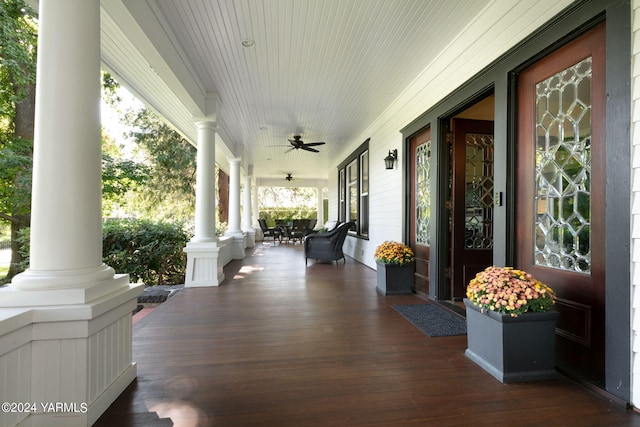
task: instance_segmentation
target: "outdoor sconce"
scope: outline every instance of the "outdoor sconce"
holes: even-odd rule
[[[397,158],[397,149],[393,149],[395,150],[390,150],[388,156],[384,157],[385,167],[388,171],[394,168],[394,163]]]

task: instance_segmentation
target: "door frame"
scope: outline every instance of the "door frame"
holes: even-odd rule
[[[495,151],[494,190],[503,194],[503,206],[495,210],[494,245],[494,262],[499,265],[512,265],[514,261],[514,204],[516,120],[516,76],[519,71],[602,21],[607,20],[606,52],[607,121],[605,130],[607,143],[606,164],[607,175],[606,190],[607,215],[605,219],[606,235],[606,305],[605,392],[612,397],[628,403],[631,399],[631,315],[630,240],[628,235],[631,223],[629,206],[631,138],[630,124],[631,94],[629,87],[631,76],[631,1],[605,2],[597,0],[586,0],[574,3],[454,91],[436,103],[401,130],[406,150],[408,138],[426,126],[431,126],[433,147],[436,165],[432,180],[433,206],[444,204],[442,170],[446,120],[457,110],[488,88],[494,88],[495,100]],[[439,291],[446,263],[446,234],[441,231],[447,220],[436,208],[433,220],[430,283],[430,299],[439,300],[447,297]],[[408,222],[405,215],[405,236]],[[405,188],[406,199],[410,196]]]

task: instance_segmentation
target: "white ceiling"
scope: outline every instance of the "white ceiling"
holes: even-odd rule
[[[336,161],[345,157],[344,147],[363,142],[362,134],[435,58],[474,21],[481,11],[497,0],[102,0],[102,54],[104,65],[126,86],[167,119],[190,140],[196,141],[194,117],[216,115],[221,145],[216,156],[242,157],[244,166],[253,165],[253,175],[258,178],[284,177],[286,171],[306,180],[326,179]],[[297,150],[285,153],[287,140],[298,133],[305,142],[325,141],[318,154]],[[505,9],[534,7],[535,3],[528,0],[509,0]],[[255,45],[249,48],[242,47],[242,40],[253,40]]]
[[[262,175],[278,174],[283,170],[293,170],[298,177],[326,173],[331,156],[340,154],[338,148],[353,141],[425,67],[428,63],[487,1],[387,0],[297,0],[191,1],[157,0],[155,4],[182,48],[207,92],[218,93],[224,104],[220,116],[234,139],[250,146],[256,173]],[[285,153],[286,147],[273,146],[287,144],[287,138],[300,134],[306,142],[323,141],[327,143],[320,155],[302,151]],[[241,42],[248,39],[255,42],[255,47],[243,48]]]

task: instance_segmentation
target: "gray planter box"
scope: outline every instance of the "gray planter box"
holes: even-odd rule
[[[553,379],[558,376],[555,366],[555,327],[558,313],[554,311],[543,313],[527,313],[514,317],[490,311],[483,313],[465,297],[464,301],[467,315],[467,331],[468,347],[464,354],[497,379],[503,383],[507,383]]]
[[[394,264],[388,264],[382,263],[376,260],[377,268],[377,291],[384,295],[391,295],[412,294],[412,284],[414,269],[414,263],[402,266]]]

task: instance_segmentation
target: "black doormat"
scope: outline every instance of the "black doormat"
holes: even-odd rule
[[[462,335],[466,335],[466,320],[440,307],[436,304],[415,304],[413,305],[393,305],[392,307],[410,322],[428,336],[436,337]]]

